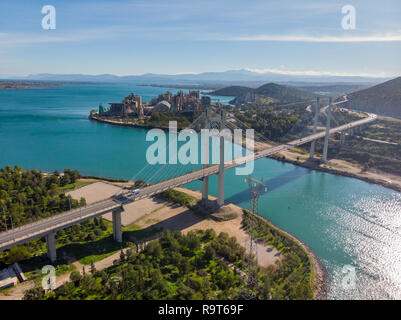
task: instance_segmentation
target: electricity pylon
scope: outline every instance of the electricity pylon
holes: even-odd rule
[[[256,286],[258,281],[257,264],[257,257],[256,240],[253,233],[256,227],[256,215],[258,215],[258,201],[261,193],[266,190],[266,186],[263,182],[262,183],[263,179],[260,181],[253,178],[249,175],[246,179],[249,186],[250,196],[251,212],[254,214],[249,216],[249,230],[250,232],[249,249],[248,272],[247,283],[248,290],[250,295],[252,295],[252,291]]]

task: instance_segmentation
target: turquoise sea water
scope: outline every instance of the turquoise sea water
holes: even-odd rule
[[[260,159],[255,162],[254,178],[263,179],[269,190],[261,196],[259,212],[278,226],[293,234],[309,245],[321,260],[327,269],[330,281],[329,298],[344,299],[401,299],[401,194],[385,188],[357,180],[314,171],[269,159]],[[138,87],[126,84],[111,85],[97,85],[65,86],[56,88],[21,90],[0,90],[0,167],[7,165],[19,165],[27,169],[37,168],[45,171],[62,170],[67,167],[77,169],[84,174],[121,178],[131,178],[146,164],[145,151],[150,143],[145,141],[146,130],[120,127],[93,122],[86,119],[90,110],[97,108],[98,104],[119,101],[126,95],[133,91],[143,96],[145,101],[167,90],[162,88]],[[249,207],[248,188],[243,176],[236,176],[233,170],[228,170],[225,179],[225,192],[227,200],[244,207]],[[343,273],[344,266],[355,267],[355,288],[342,282],[351,274]],[[217,177],[210,177],[210,193],[217,195]],[[200,182],[193,182],[187,186],[196,189],[200,189]],[[228,102],[229,98],[221,97],[222,102]]]

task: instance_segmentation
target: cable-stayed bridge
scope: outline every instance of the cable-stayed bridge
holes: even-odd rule
[[[202,180],[202,199],[208,199],[208,177],[214,174],[218,175],[218,197],[217,204],[224,205],[224,170],[240,166],[252,161],[278,153],[285,150],[312,142],[309,156],[313,157],[315,152],[315,141],[324,138],[323,161],[327,161],[328,140],[329,136],[336,133],[342,133],[341,137],[347,132],[368,124],[376,120],[376,115],[369,114],[364,118],[332,128],[330,126],[331,108],[347,100],[332,104],[331,99],[325,111],[327,120],[325,130],[317,133],[317,125],[320,112],[319,108],[320,104],[317,101],[313,123],[313,133],[306,136],[285,143],[279,144],[270,141],[259,134],[255,134],[254,141],[264,143],[265,148],[255,152],[228,161],[224,160],[224,137],[220,136],[220,164],[192,168],[190,172],[182,173],[152,184],[145,184],[134,192],[121,190],[121,192],[110,198],[92,204],[31,223],[0,233],[0,251],[16,246],[37,238],[46,237],[48,255],[51,261],[56,260],[56,251],[55,236],[57,231],[99,216],[112,212],[114,239],[118,242],[122,242],[121,220],[121,214],[124,210],[124,205],[142,199],[196,180]],[[232,130],[240,128],[234,120],[240,121],[231,115],[231,119],[226,119],[226,111],[222,109],[217,113],[213,113],[207,110],[188,127],[192,129],[206,128],[221,130],[225,128]],[[170,165],[166,164],[152,173],[152,177],[158,174]],[[147,166],[140,171],[146,171]]]

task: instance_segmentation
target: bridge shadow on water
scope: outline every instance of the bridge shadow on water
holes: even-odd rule
[[[310,173],[310,170],[301,167],[297,167],[293,169],[278,176],[274,178],[268,179],[264,179],[263,182],[267,187],[267,191],[263,190],[262,195],[268,193],[273,190],[277,189],[306,175]],[[250,200],[249,190],[248,188],[245,190],[237,193],[225,199],[226,201],[231,203],[238,204],[244,202],[249,202]],[[259,180],[260,178],[255,175],[254,178]]]

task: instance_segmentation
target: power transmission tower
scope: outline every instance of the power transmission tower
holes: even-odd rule
[[[253,233],[256,227],[257,220],[255,216],[258,215],[258,201],[261,193],[266,189],[266,185],[262,182],[263,179],[260,181],[253,178],[249,175],[246,179],[249,185],[250,197],[251,210],[252,214],[249,215],[249,230],[250,234],[249,245],[248,273],[247,282],[247,286],[249,298],[252,299],[253,297],[252,290],[256,287],[258,282],[257,261],[257,253],[256,240]]]

